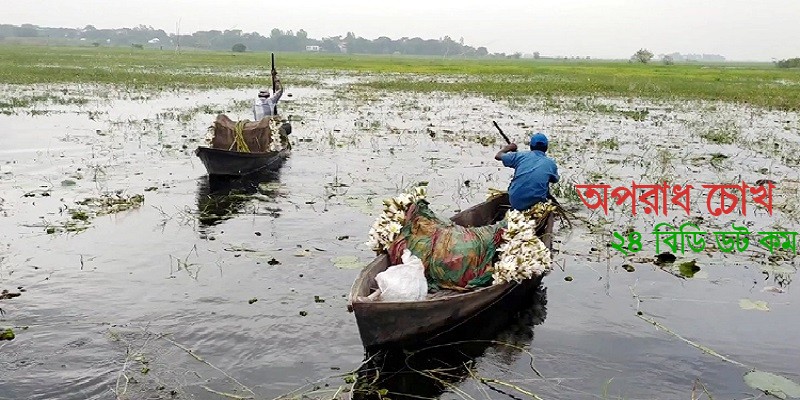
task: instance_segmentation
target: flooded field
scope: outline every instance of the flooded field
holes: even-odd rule
[[[3,138],[0,159],[0,332],[10,328],[15,338],[0,341],[0,399],[95,399],[340,398],[371,393],[391,398],[749,399],[800,395],[799,292],[791,285],[797,270],[795,253],[766,250],[753,239],[747,251],[724,254],[712,244],[699,254],[687,250],[674,264],[656,265],[653,225],[666,221],[677,225],[690,220],[707,232],[746,225],[751,232],[800,229],[800,114],[712,102],[647,102],[633,99],[587,98],[496,99],[435,93],[385,92],[351,85],[362,77],[338,74],[320,77],[319,85],[293,88],[291,76],[283,78],[288,92],[278,109],[293,122],[293,153],[278,175],[247,182],[210,182],[195,152],[218,112],[240,119],[253,118],[248,106],[257,90],[129,91],[93,85],[3,86],[0,113]],[[403,359],[441,360],[442,354],[457,355],[463,368],[437,371],[406,366],[407,382],[387,388],[376,378],[353,372],[376,361],[367,359],[345,297],[360,269],[374,256],[364,242],[383,199],[425,181],[433,210],[446,216],[483,200],[489,188],[505,189],[512,172],[492,158],[504,142],[492,125],[493,119],[520,145],[531,130],[547,132],[563,180],[553,192],[572,214],[573,229],[563,226],[557,231],[556,269],[543,280],[545,288],[522,313],[496,316],[507,323],[490,326],[465,348],[423,350]],[[574,185],[603,182],[615,187],[664,182],[694,186],[690,216],[672,211],[666,219],[613,206],[608,213],[588,210],[576,193]],[[745,215],[712,216],[706,209],[701,184],[775,182],[773,214],[752,206]],[[627,256],[608,246],[615,232],[642,232],[641,252]],[[750,370],[764,371],[787,379],[759,380]]]

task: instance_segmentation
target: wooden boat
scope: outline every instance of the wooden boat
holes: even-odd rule
[[[214,134],[208,147],[201,146],[196,149],[195,154],[200,158],[208,172],[209,176],[243,176],[257,172],[277,171],[288,157],[291,146],[287,137],[291,132],[291,124],[282,121],[279,116],[268,117],[258,121],[233,121],[227,115],[221,114],[216,117],[213,128]],[[283,149],[279,151],[269,151],[269,146],[273,133],[270,124],[276,121],[281,124],[279,132]],[[241,147],[246,151],[236,151],[240,142],[245,144]]]
[[[416,345],[402,347],[382,346],[366,352],[361,366],[357,371],[349,400],[378,400],[385,399],[379,393],[385,390],[393,394],[392,399],[438,399],[453,387],[460,387],[465,380],[475,377],[473,367],[487,352],[498,351],[510,358],[525,357],[523,350],[533,340],[536,327],[544,322],[547,316],[547,289],[540,286],[525,295],[517,296],[522,291],[517,291],[495,303],[485,312],[430,342],[422,342]]]
[[[289,154],[289,150],[285,150],[273,152],[243,152],[205,147],[197,147],[195,153],[202,161],[209,175],[224,176],[243,176],[257,172],[270,171],[278,171]]]
[[[429,294],[427,299],[414,302],[390,302],[361,300],[377,289],[376,275],[389,267],[389,260],[386,253],[378,256],[364,268],[353,284],[350,294],[348,309],[354,312],[362,341],[365,349],[392,344],[411,343],[429,339],[470,319],[513,292],[531,291],[541,284],[542,276],[519,283],[505,283],[481,288],[468,292],[460,292],[443,290],[433,295]],[[467,227],[487,225],[501,220],[509,208],[508,195],[503,195],[474,206],[455,215],[451,219],[455,224]],[[554,217],[551,213],[536,234],[548,248],[552,249],[552,236]]]

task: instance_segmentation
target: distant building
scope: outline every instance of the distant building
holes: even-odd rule
[[[305,49],[309,52],[318,52],[321,50],[320,46],[316,45],[307,45]]]

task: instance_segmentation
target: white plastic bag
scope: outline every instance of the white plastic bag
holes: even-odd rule
[[[420,258],[416,257],[406,248],[401,257],[403,264],[391,266],[385,271],[378,274],[375,279],[378,284],[380,292],[380,300],[385,301],[416,301],[425,299],[428,291],[428,286],[424,271],[424,267]]]

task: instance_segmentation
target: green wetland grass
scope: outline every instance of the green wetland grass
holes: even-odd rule
[[[667,65],[652,63],[647,65],[622,62],[555,60],[468,59],[402,56],[398,55],[345,55],[298,53],[278,53],[276,57],[279,71],[287,73],[286,83],[294,86],[313,85],[319,82],[320,72],[337,72],[366,77],[356,85],[380,90],[428,92],[438,91],[477,94],[498,97],[529,96],[599,96],[664,100],[700,100],[732,102],[783,110],[800,110],[800,71],[777,68],[771,64],[693,64]],[[235,88],[269,83],[269,54],[197,51],[94,47],[61,47],[0,45],[0,84],[17,84],[22,85],[68,83],[112,84],[135,88],[165,89],[192,88]]]

